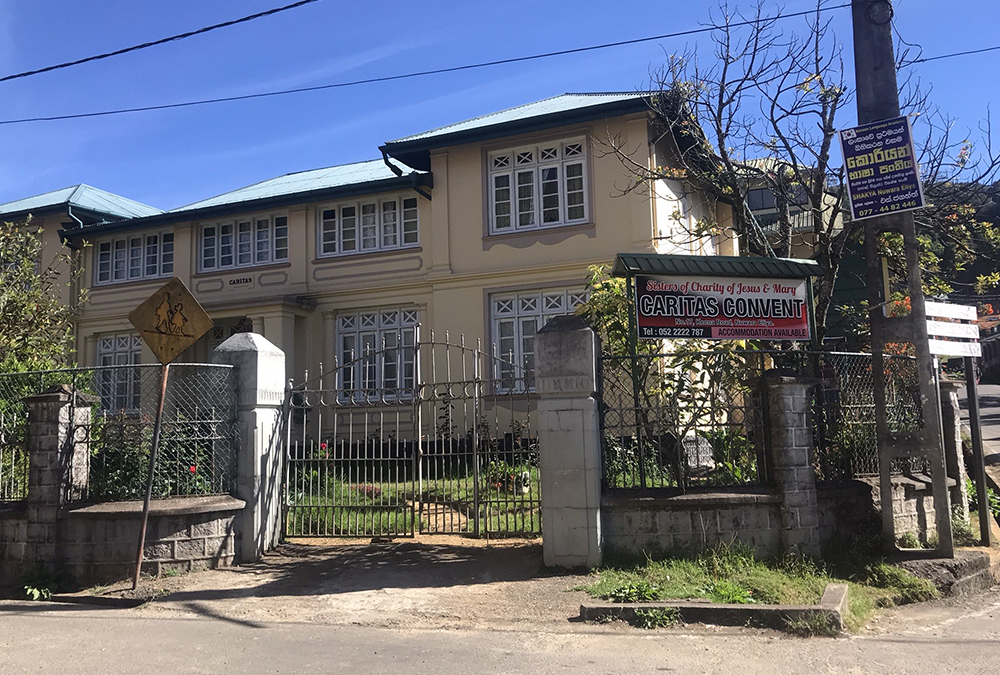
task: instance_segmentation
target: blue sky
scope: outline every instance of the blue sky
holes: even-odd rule
[[[707,37],[699,36],[464,72],[254,101],[88,119],[0,126],[0,203],[83,182],[162,208],[173,208],[283,173],[377,158],[380,142],[568,91],[636,90],[647,85],[649,69],[662,62],[665,54],[708,45]],[[517,0],[495,3],[446,0],[428,3],[324,0],[292,11],[148,50],[0,84],[0,120],[166,103],[312,85],[463,64],[691,29],[707,21],[715,2],[666,2],[662,0],[545,2]],[[120,0],[0,0],[0,76],[132,45],[286,4],[289,0],[174,0],[155,3]],[[896,0],[896,29],[905,40],[923,46],[925,56],[998,45],[996,4],[987,0]],[[974,129],[987,114],[1000,68],[1000,51],[914,66],[923,83],[933,87],[932,99],[964,129]],[[850,46],[849,10],[833,12],[838,39]],[[790,12],[812,8],[814,0],[788,0],[779,6]],[[749,6],[749,0],[731,0],[731,6]]]

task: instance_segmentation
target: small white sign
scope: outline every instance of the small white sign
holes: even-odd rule
[[[944,318],[964,320],[973,322],[977,320],[977,309],[973,306],[957,305],[955,304],[925,301],[925,313],[928,318]]]
[[[963,357],[973,357],[978,358],[982,356],[982,350],[980,342],[960,342],[932,339],[928,340],[930,354],[938,356]]]
[[[945,337],[969,339],[978,341],[979,337],[979,329],[977,325],[948,322],[933,320],[927,320],[927,327],[928,335],[932,337]]]

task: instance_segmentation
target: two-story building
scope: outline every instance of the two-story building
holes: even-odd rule
[[[642,190],[627,190],[633,172],[606,146],[612,139],[630,149],[633,161],[646,167],[670,166],[674,145],[653,122],[646,96],[638,93],[566,94],[384,143],[381,159],[285,175],[165,212],[108,195],[117,208],[84,210],[79,203],[34,198],[0,206],[0,217],[9,220],[47,203],[44,225],[58,221],[60,234],[82,251],[89,294],[77,323],[77,360],[82,364],[152,362],[128,322],[127,314],[170,276],[183,279],[215,321],[215,328],[183,358],[190,361],[207,360],[210,350],[234,332],[253,329],[287,352],[290,378],[379,348],[412,342],[415,328],[465,339],[531,367],[535,332],[552,316],[569,313],[586,300],[585,283],[590,265],[610,263],[619,251],[737,255],[736,242],[722,235],[692,242],[685,232],[687,219],[711,218],[724,225],[729,207],[707,203],[686,187],[663,180]],[[405,364],[384,365],[355,375],[387,388],[413,374]]]

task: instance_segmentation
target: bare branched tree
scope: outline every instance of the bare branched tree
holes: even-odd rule
[[[666,65],[652,73],[650,106],[659,131],[656,156],[668,158],[667,165],[650,167],[619,136],[602,139],[608,151],[616,154],[633,178],[622,192],[646,189],[658,180],[683,185],[684,190],[730,207],[732,217],[700,220],[694,226],[678,219],[678,227],[689,240],[722,234],[738,238],[742,254],[770,256],[808,255],[820,263],[822,272],[816,284],[816,314],[819,337],[823,337],[841,263],[850,243],[857,241],[862,227],[848,218],[844,170],[837,143],[837,130],[854,124],[853,94],[846,81],[843,50],[823,9],[831,0],[818,0],[802,31],[784,32],[763,0],[746,13],[734,9],[724,0],[713,18],[713,52],[710,59],[700,59],[695,51],[668,57]],[[925,227],[938,227],[962,205],[976,203],[976,191],[993,182],[1000,164],[989,143],[981,149],[982,161],[971,162],[969,145],[956,144],[949,121],[928,113],[927,97],[917,84],[904,80],[903,109],[922,120],[921,164],[934,205],[917,216]],[[765,222],[755,215],[761,194],[765,194],[770,212]]]

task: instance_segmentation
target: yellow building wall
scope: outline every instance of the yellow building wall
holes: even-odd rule
[[[507,138],[497,142],[465,144],[432,153],[433,200],[419,196],[419,246],[392,251],[325,258],[317,256],[318,211],[338,201],[302,204],[266,213],[288,215],[290,259],[272,265],[198,273],[198,234],[202,225],[234,220],[227,218],[174,224],[174,275],[184,281],[212,317],[222,324],[247,317],[255,330],[288,353],[287,376],[301,382],[307,369],[312,377],[331,368],[335,357],[336,317],[341,313],[380,308],[418,308],[423,337],[458,342],[463,334],[468,345],[490,344],[489,299],[492,294],[551,288],[584,288],[590,264],[611,263],[619,252],[654,252],[658,218],[666,217],[653,191],[622,193],[631,180],[627,168],[602,145],[612,135],[638,150],[633,160],[649,165],[647,116],[635,115],[547,132]],[[589,217],[587,223],[497,236],[489,236],[487,156],[491,151],[558,139],[586,137]],[[97,338],[102,334],[131,331],[126,315],[166,280],[160,279],[93,287],[94,247],[84,253],[90,297],[78,322],[84,363],[95,363]],[[210,357],[207,339],[183,356],[183,360],[206,360]],[[711,214],[713,206],[692,199],[692,212],[699,217]],[[376,196],[414,196],[416,192],[393,192]],[[699,252],[716,253],[714,242]],[[152,361],[152,355],[144,351],[143,362]]]

